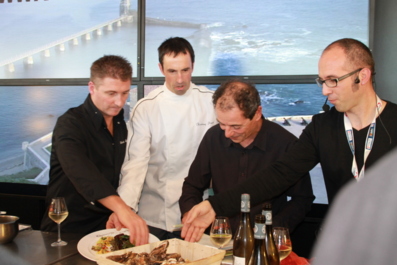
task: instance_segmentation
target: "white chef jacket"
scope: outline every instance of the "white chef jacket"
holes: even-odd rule
[[[128,135],[126,158],[122,167],[120,185],[118,189],[119,195],[127,204],[138,212],[148,225],[172,232],[173,225],[181,223],[181,216],[178,202],[181,194],[184,178],[188,175],[188,171],[197,151],[199,145],[206,131],[217,123],[212,102],[213,92],[205,87],[191,83],[190,87],[184,95],[177,95],[166,88],[166,84],[153,90],[144,98],[138,101],[133,110],[130,119],[127,123]]]

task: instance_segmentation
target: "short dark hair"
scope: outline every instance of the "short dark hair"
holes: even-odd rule
[[[253,118],[258,108],[261,104],[261,100],[258,92],[254,84],[248,81],[237,79],[231,79],[226,81],[219,86],[215,92],[213,96],[213,103],[215,108],[218,102],[218,106],[223,110],[229,110],[237,106],[243,113],[244,117],[251,119]]]
[[[195,56],[193,48],[189,42],[185,39],[180,37],[171,37],[166,40],[160,45],[158,49],[159,61],[162,66],[163,66],[163,59],[166,54],[174,54],[174,56],[176,56],[181,53],[185,54],[189,53],[191,58],[191,62],[194,63],[195,59]]]
[[[109,77],[116,79],[119,79],[123,81],[127,81],[132,79],[132,67],[129,61],[123,57],[115,55],[105,55],[95,61],[92,65],[90,69],[90,80],[95,83],[95,81]]]
[[[324,49],[323,53],[335,47],[339,47],[343,49],[345,53],[347,59],[347,63],[348,67],[354,70],[359,68],[366,67],[370,69],[373,75],[375,72],[375,63],[372,54],[370,50],[366,45],[359,41],[354,39],[348,38],[344,38],[335,41],[330,44]]]

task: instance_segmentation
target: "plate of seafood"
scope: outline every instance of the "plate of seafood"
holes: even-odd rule
[[[129,241],[129,230],[125,228],[118,231],[115,229],[106,229],[94,232],[87,235],[80,239],[77,245],[77,248],[80,254],[89,260],[96,261],[97,255],[115,251],[118,250],[127,248],[134,247]],[[149,233],[149,243],[157,242],[160,240],[155,236]]]
[[[126,249],[119,250],[114,252],[98,255],[96,260],[97,264],[102,265],[138,264],[140,265],[149,264],[167,265],[176,264],[203,265],[220,265],[225,254],[225,250],[221,250],[216,248],[205,246],[197,243],[193,243],[174,238],[172,239],[161,241]]]

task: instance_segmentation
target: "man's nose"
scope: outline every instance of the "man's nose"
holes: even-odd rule
[[[322,94],[325,96],[329,96],[327,95],[331,94],[331,88],[329,88],[324,82],[322,85]]]
[[[225,130],[225,136],[226,138],[230,138],[233,134],[233,129],[232,131],[231,127],[226,127]]]
[[[115,100],[115,104],[119,107],[123,107],[124,103],[124,100],[122,95],[117,95],[119,96],[116,96]]]
[[[182,73],[178,73],[177,76],[177,81],[178,83],[182,83],[183,79],[183,77]]]

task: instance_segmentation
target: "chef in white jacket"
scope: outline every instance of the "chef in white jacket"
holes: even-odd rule
[[[188,171],[197,151],[200,142],[206,131],[217,123],[212,102],[213,92],[205,87],[193,84],[191,80],[194,64],[194,52],[192,47],[186,39],[176,37],[168,39],[162,43],[158,49],[159,55],[159,67],[165,78],[165,83],[151,92],[145,97],[137,102],[127,124],[128,130],[128,138],[126,158],[121,171],[121,181],[118,191],[121,198],[138,213],[137,218],[142,217],[149,227],[149,232],[162,240],[176,237],[180,237],[180,233],[174,231],[174,225],[181,223],[181,215],[178,202],[182,189],[184,178],[188,175]],[[144,230],[139,224],[135,231],[129,231],[136,236],[140,236]],[[109,219],[109,227],[117,227],[114,216]]]

